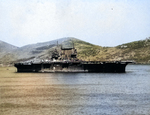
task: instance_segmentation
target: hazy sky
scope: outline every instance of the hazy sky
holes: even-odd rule
[[[138,40],[145,39],[146,37],[150,37],[150,0],[0,0],[0,40],[10,43],[17,46],[21,46],[25,45],[39,42],[43,42],[65,37],[74,37],[97,45],[104,46],[115,46],[120,44]]]

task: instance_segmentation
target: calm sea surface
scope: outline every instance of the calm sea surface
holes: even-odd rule
[[[16,69],[12,67],[6,68],[0,68],[0,115],[108,115],[150,115],[150,65],[128,65],[126,68],[126,73],[16,73]]]

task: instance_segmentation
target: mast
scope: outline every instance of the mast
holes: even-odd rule
[[[58,47],[58,40],[57,42],[57,49]]]

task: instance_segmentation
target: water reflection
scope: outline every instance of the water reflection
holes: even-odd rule
[[[123,74],[91,73],[30,73],[15,73],[14,68],[10,68],[9,70],[2,68],[0,75],[0,114],[3,115],[9,114],[10,115],[23,115],[30,114],[34,115],[51,114],[58,115],[69,114],[73,115],[82,114],[86,115],[91,114],[113,114],[117,115],[124,114],[149,114],[150,112],[149,106],[150,106],[149,99],[150,101],[150,83],[149,85],[150,77],[149,66],[145,65],[146,66],[137,66],[131,65],[127,67],[127,72]]]

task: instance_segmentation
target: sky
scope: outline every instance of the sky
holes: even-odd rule
[[[96,45],[105,46],[116,46],[121,44],[144,39],[150,37],[150,0],[0,0],[0,40],[4,41],[19,47],[30,44],[49,41],[65,37],[74,37],[91,43]]]

